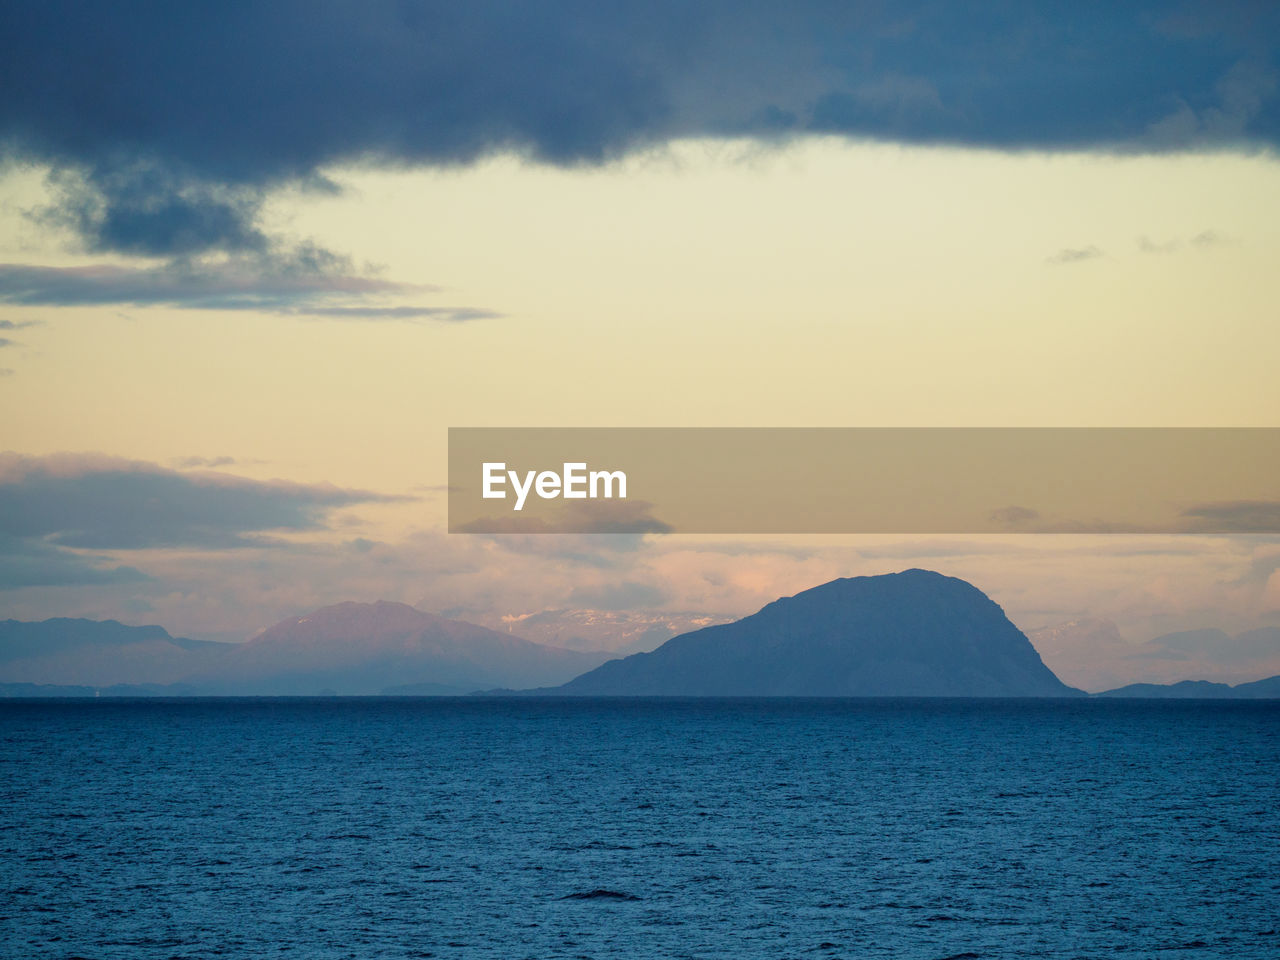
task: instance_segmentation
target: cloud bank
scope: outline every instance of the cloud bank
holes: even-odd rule
[[[262,544],[261,534],[274,531],[297,532],[324,529],[327,512],[358,503],[383,502],[399,499],[365,491],[279,481],[255,481],[216,472],[179,472],[147,463],[97,455],[65,454],[42,457],[0,454],[0,537],[55,547],[107,550],[176,547],[214,549]]]
[[[108,558],[87,556],[36,540],[0,534],[0,590],[11,590],[28,587],[71,586],[94,586],[145,582],[152,579],[133,567],[113,564]]]
[[[258,223],[264,192],[285,182],[332,190],[320,171],[333,164],[456,165],[505,150],[554,164],[594,163],[681,137],[786,137],[810,133],[1001,149],[1165,150],[1274,147],[1280,140],[1280,105],[1275,54],[1280,31],[1280,7],[1267,2],[1144,2],[1098,5],[768,2],[702,3],[478,0],[465,4],[379,0],[328,3],[107,5],[47,0],[0,7],[0,142],[7,157],[51,165],[58,201],[46,215],[76,229],[89,249],[184,257],[212,250],[260,254],[272,244]]]

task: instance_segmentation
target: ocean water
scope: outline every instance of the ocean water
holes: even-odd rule
[[[6,958],[58,958],[689,957],[748,958],[1280,957],[1280,702],[1122,701],[470,700],[339,699],[0,701],[0,955]]]

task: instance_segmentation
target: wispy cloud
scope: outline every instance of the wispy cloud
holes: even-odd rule
[[[1167,241],[1157,242],[1144,235],[1138,239],[1138,245],[1139,249],[1142,253],[1151,254],[1168,254],[1176,252],[1181,247],[1181,242],[1175,238]]]
[[[384,307],[311,307],[301,306],[287,312],[301,315],[340,320],[403,321],[432,320],[448,322],[462,322],[500,317],[499,313],[481,308],[406,306]]]
[[[1076,263],[1099,258],[1105,256],[1104,252],[1095,245],[1079,248],[1064,248],[1046,259],[1050,265],[1062,265]]]
[[[214,457],[194,456],[188,456],[176,458],[170,461],[172,465],[181,469],[206,468],[216,468],[226,466],[236,465],[239,461],[234,457],[223,455]]]
[[[495,312],[472,307],[401,305],[383,305],[376,300],[435,292],[432,286],[399,282],[322,267],[298,267],[253,257],[212,262],[180,261],[157,266],[138,267],[111,265],[56,267],[9,263],[0,264],[0,302],[18,305],[86,306],[97,305],[161,306],[181,309],[250,310],[277,314],[355,320],[409,321],[432,320],[458,322],[499,316]]]
[[[1181,238],[1175,237],[1162,241],[1157,242],[1144,235],[1138,238],[1138,245],[1139,251],[1145,254],[1154,254],[1158,255],[1174,253],[1182,249],[1184,242]],[[1204,249],[1228,243],[1227,238],[1214,230],[1206,229],[1194,235],[1187,241],[1193,248]]]
[[[1202,248],[1220,245],[1229,242],[1227,238],[1215,231],[1211,230],[1204,230],[1191,238],[1191,243],[1196,246]]]

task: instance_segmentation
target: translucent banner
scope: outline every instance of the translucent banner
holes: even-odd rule
[[[1280,428],[451,428],[449,432],[449,530],[453,533],[1129,533],[1222,534],[1280,532]]]

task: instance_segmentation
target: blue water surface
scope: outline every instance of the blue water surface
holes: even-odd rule
[[[1280,702],[1143,701],[811,700],[282,699],[0,701],[0,957],[144,960],[201,957],[771,958],[1280,957]]]

